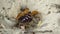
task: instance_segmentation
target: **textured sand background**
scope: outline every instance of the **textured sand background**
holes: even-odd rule
[[[36,34],[60,34],[60,7],[59,9],[60,5],[60,0],[0,0],[0,21],[1,25],[0,28],[2,26],[4,27],[0,30],[2,31],[1,34],[24,34],[23,32],[25,32],[20,29],[18,29],[16,28],[11,30],[11,27],[15,24],[15,20],[14,19],[20,11],[18,10],[22,7],[20,6],[27,6],[31,11],[36,10],[37,10],[41,13],[42,17],[42,25],[40,26],[37,27],[39,28],[35,28],[34,31],[39,31],[52,30],[54,32],[48,33],[50,32],[44,33],[36,32]],[[7,18],[4,16],[9,16]],[[10,18],[10,20],[6,19],[9,18]],[[27,33],[30,34],[32,33]],[[7,29],[6,30],[6,28],[7,28]],[[4,33],[2,33],[2,32],[3,32]]]

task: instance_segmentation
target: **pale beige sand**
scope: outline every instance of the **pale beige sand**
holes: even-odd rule
[[[2,25],[4,28],[10,28],[10,29],[8,29],[6,30],[7,32],[5,32],[3,31],[3,34],[7,34],[8,33],[8,34],[22,34],[23,33],[24,34],[24,31],[22,31],[21,29],[18,29],[16,28],[11,30],[11,28],[15,24],[14,18],[16,18],[17,15],[20,12],[19,9],[21,8],[22,5],[27,6],[32,12],[33,10],[38,10],[39,12],[41,12],[42,15],[42,24],[38,26],[39,27],[34,29],[34,31],[44,31],[44,30],[53,30],[53,32],[52,33],[40,33],[40,32],[36,32],[36,34],[60,34],[60,14],[59,11],[60,11],[60,8],[56,8],[56,5],[60,5],[60,0],[0,0],[0,15],[5,16],[7,15],[9,18],[11,18],[11,20],[8,20],[4,17],[4,19],[2,17],[0,17],[0,23],[3,23]],[[55,4],[57,4],[55,5]],[[3,25],[3,24],[5,24]],[[5,8],[5,9],[4,9]],[[2,19],[1,19],[2,18]],[[9,30],[9,31],[8,31]],[[30,33],[31,34],[31,33]]]

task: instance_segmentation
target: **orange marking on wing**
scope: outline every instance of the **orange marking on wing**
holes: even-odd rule
[[[37,12],[39,11],[34,10],[36,11],[32,11],[31,15],[33,16],[39,13]]]
[[[22,16],[24,15],[23,11],[22,13],[19,13],[16,18],[17,20]]]
[[[17,15],[16,19],[18,20],[18,19],[26,14],[28,14],[29,10],[30,9],[25,9],[25,10]]]

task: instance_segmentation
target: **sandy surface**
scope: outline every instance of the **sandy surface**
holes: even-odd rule
[[[39,31],[52,30],[52,32],[48,32],[44,33],[40,32],[36,32],[36,34],[60,34],[60,7],[59,9],[60,5],[60,0],[0,0],[0,20],[1,26],[2,26],[4,27],[0,30],[2,31],[1,34],[3,33],[4,34],[24,34],[24,30],[23,32],[22,30],[17,28],[11,29],[11,28],[15,23],[15,19],[13,18],[16,18],[17,14],[21,11],[19,11],[22,5],[23,6],[27,6],[31,11],[36,10],[37,10],[41,13],[42,17],[42,24],[38,26],[36,26],[38,27],[33,30],[35,31]],[[6,19],[9,18],[10,18],[10,20]],[[31,32],[27,33],[30,34],[31,34]],[[9,17],[4,17],[7,16]],[[40,23],[40,22],[39,21],[39,23]]]

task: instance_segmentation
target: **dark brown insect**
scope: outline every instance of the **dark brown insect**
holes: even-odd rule
[[[23,23],[30,22],[32,21],[33,17],[31,16],[36,16],[34,15],[38,14],[38,11],[34,11],[30,12],[28,8],[25,8],[22,12],[18,14],[16,18],[18,21],[19,22]]]
[[[24,8],[26,9],[21,9],[21,11],[17,16],[16,18],[17,22],[20,22],[18,23],[17,24],[18,27],[25,25],[23,26],[27,27],[26,24],[28,24],[32,21],[34,16],[38,14],[38,11],[35,10],[31,12],[31,10],[30,12],[28,8]]]

